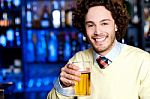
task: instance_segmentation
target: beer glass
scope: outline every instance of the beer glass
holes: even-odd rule
[[[91,88],[90,90],[91,82],[90,80],[91,76],[90,78],[91,74],[91,62],[89,61],[76,61],[78,62],[74,62],[72,63],[80,68],[79,71],[81,72],[80,81],[75,83],[74,90],[74,95],[77,96],[83,96],[90,95]]]

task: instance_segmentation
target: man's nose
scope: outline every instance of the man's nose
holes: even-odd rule
[[[97,25],[95,26],[95,30],[94,34],[97,35],[98,35],[102,33],[102,29],[101,26]]]

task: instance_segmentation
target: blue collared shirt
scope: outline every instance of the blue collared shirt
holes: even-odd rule
[[[107,53],[107,54],[105,55],[105,57],[112,61],[111,62],[113,62],[114,59],[119,55],[122,49],[123,46],[123,44],[119,43],[118,41],[115,41],[115,44],[114,47],[110,50],[110,52]],[[93,51],[93,57],[94,57],[94,60],[96,62],[96,60],[100,55],[94,51]],[[110,62],[110,61],[109,62]]]

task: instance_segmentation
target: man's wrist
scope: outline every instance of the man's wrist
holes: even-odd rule
[[[73,96],[74,94],[74,90],[72,86],[68,87],[64,86],[62,82],[61,82],[59,78],[58,78],[55,84],[54,83],[54,87],[58,93],[59,93],[66,96]],[[62,83],[62,84],[61,85],[61,83]]]

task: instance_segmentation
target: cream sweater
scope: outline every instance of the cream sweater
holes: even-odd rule
[[[120,54],[110,65],[110,66],[104,69],[100,69],[97,63],[94,62],[93,57],[92,49],[90,49],[83,51],[78,52],[74,57],[70,59],[70,62],[76,60],[89,60],[93,61],[93,63],[91,75],[91,83],[92,85],[91,94],[90,96],[86,96],[78,97],[78,99],[150,99],[150,54],[141,50],[137,48],[126,45],[125,44]],[[73,97],[67,97],[62,95],[55,90],[55,88],[53,88],[49,93],[47,97],[47,99],[73,99]]]

